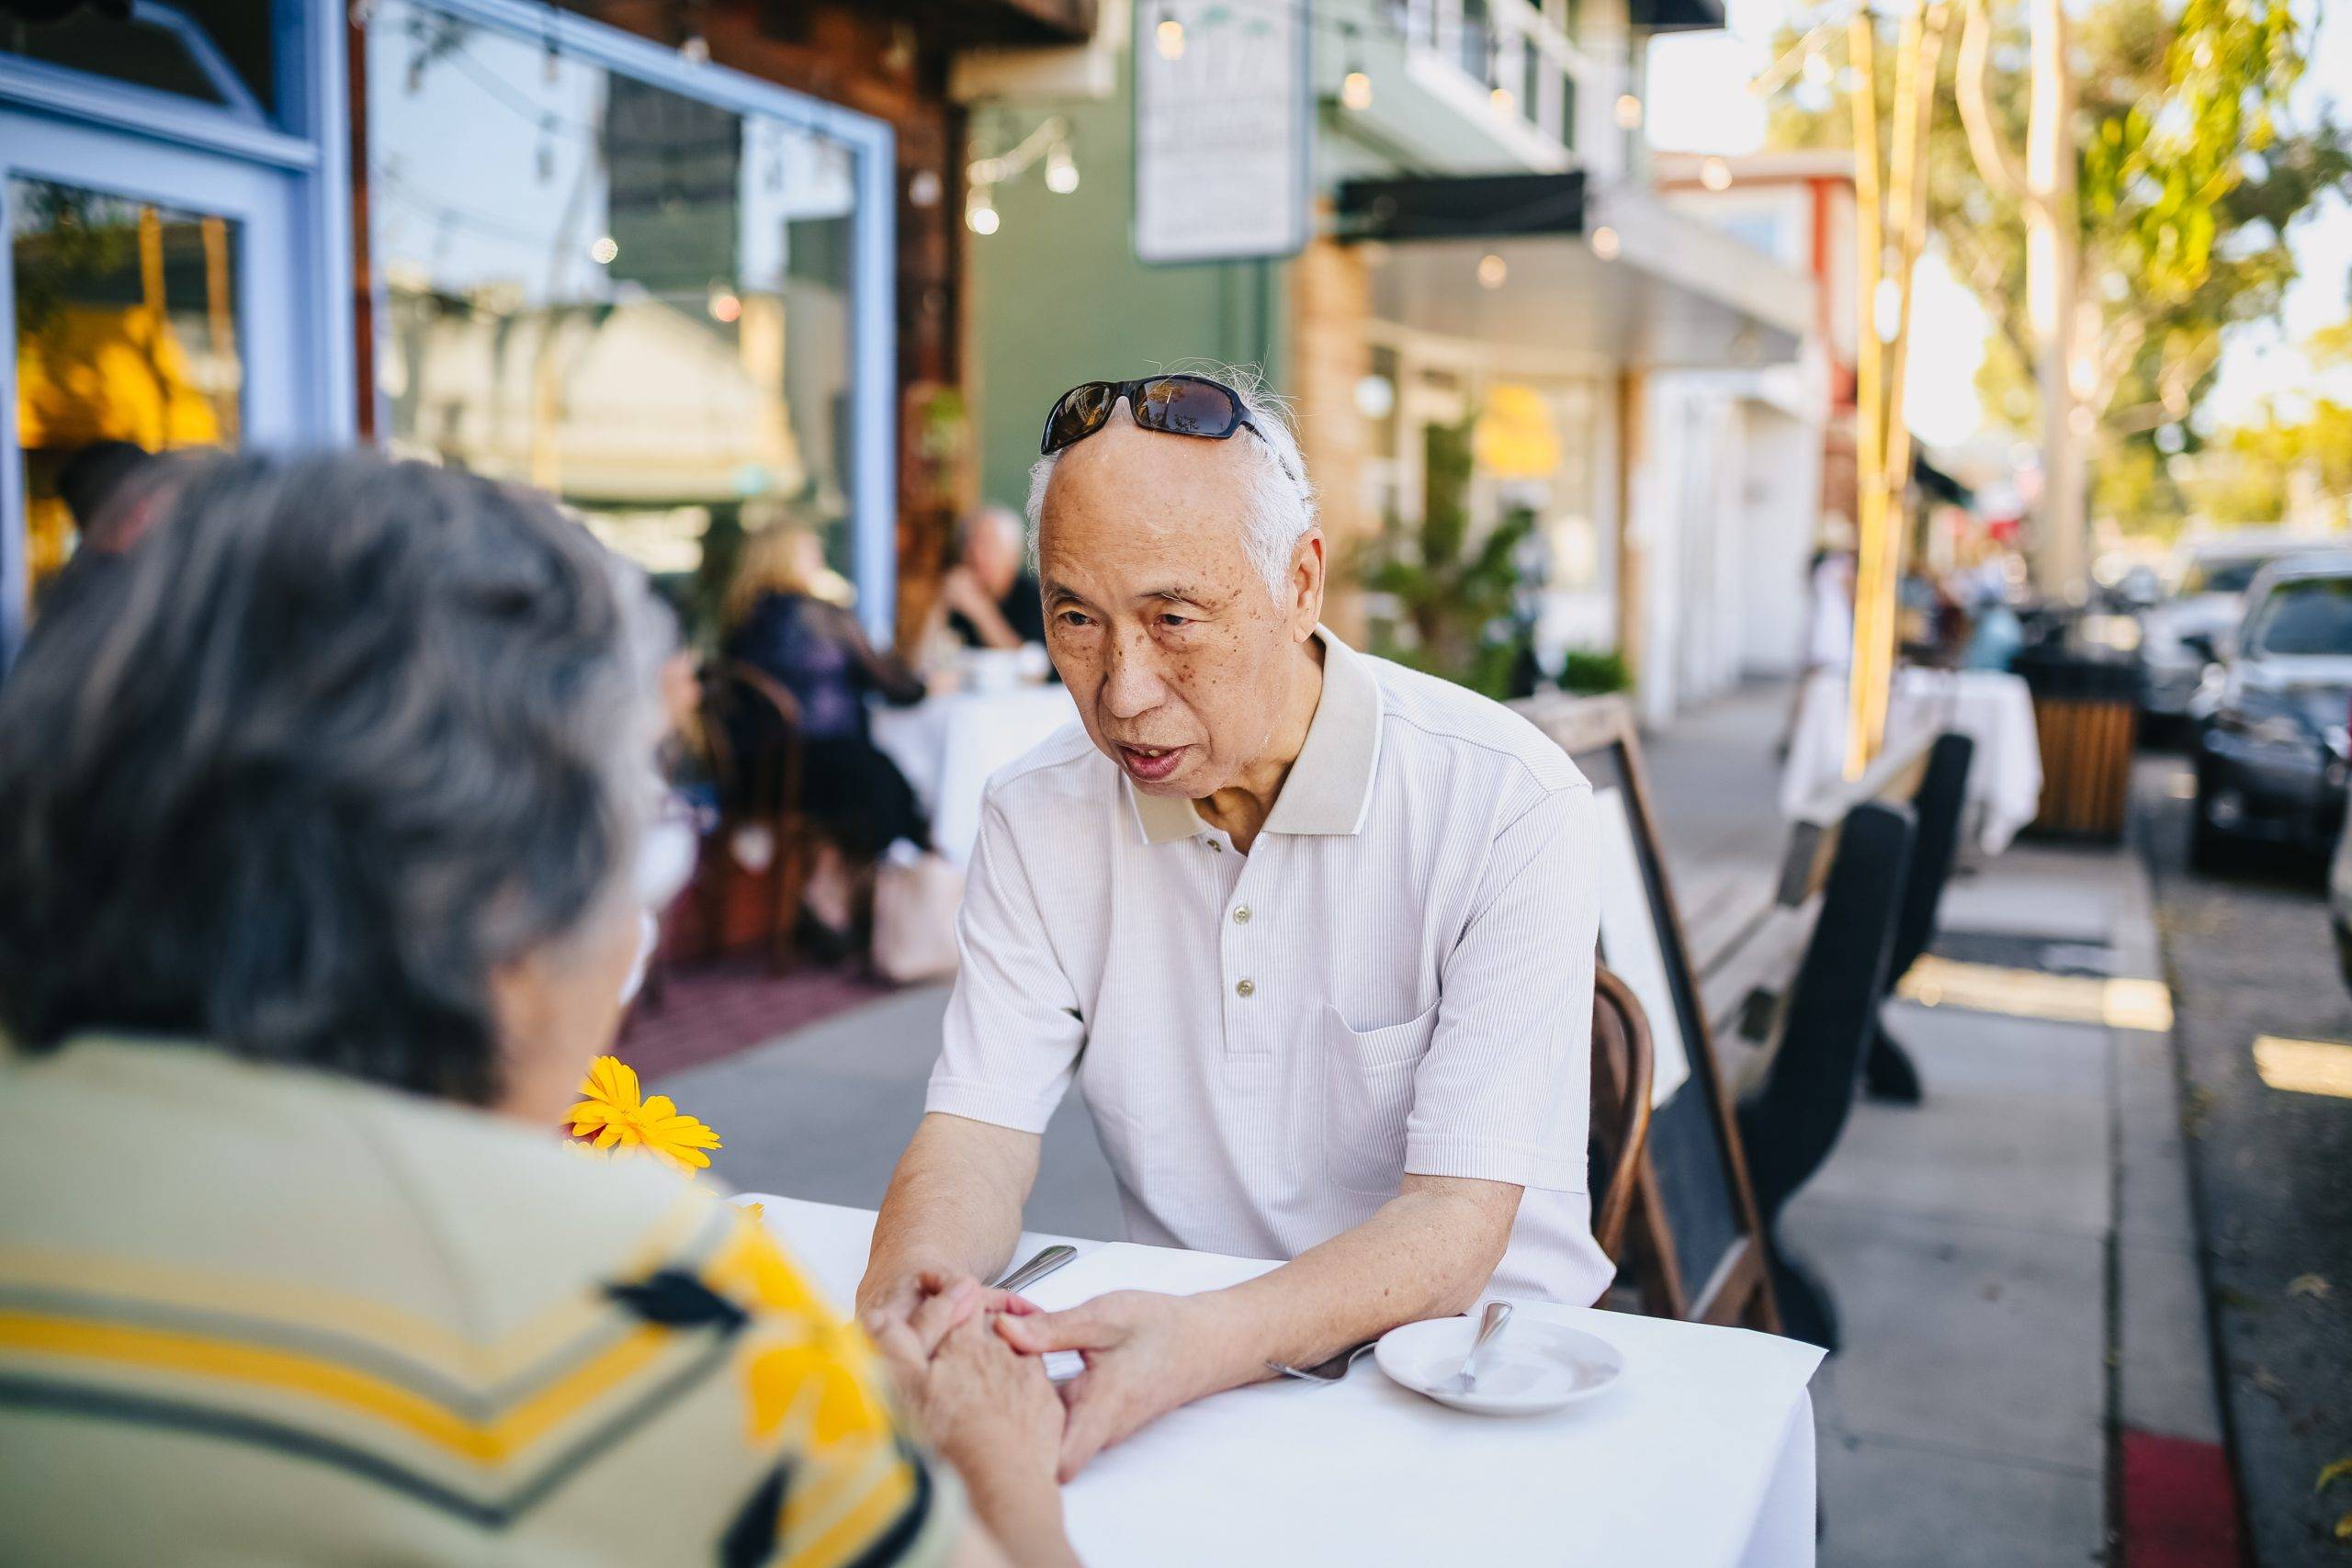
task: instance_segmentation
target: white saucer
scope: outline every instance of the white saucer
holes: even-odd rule
[[[1590,1333],[1522,1316],[1510,1323],[1482,1354],[1476,1387],[1467,1394],[1442,1391],[1441,1384],[1457,1372],[1476,1336],[1476,1323],[1464,1316],[1403,1325],[1379,1340],[1374,1354],[1383,1371],[1400,1385],[1456,1408],[1486,1415],[1523,1416],[1554,1411],[1597,1395],[1620,1382],[1626,1369],[1623,1356],[1614,1346]]]

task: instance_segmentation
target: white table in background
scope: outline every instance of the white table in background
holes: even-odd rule
[[[1815,1562],[1815,1434],[1807,1382],[1824,1353],[1814,1346],[1745,1331],[1528,1303],[1519,1312],[1585,1329],[1618,1346],[1629,1368],[1621,1387],[1554,1415],[1509,1421],[1457,1413],[1395,1385],[1367,1359],[1336,1387],[1275,1382],[1231,1391],[1170,1414],[1098,1458],[1065,1492],[1069,1529],[1080,1557],[1094,1568],[1165,1564],[1576,1564],[1600,1568],[1789,1568]],[[1080,1258],[1026,1293],[1053,1311],[1120,1288],[1185,1293],[1223,1287],[1275,1267],[1271,1263],[1125,1244],[1076,1242]],[[779,1238],[838,1303],[849,1301],[867,1257],[872,1213],[752,1193]],[[1068,1238],[1024,1235],[1016,1258]]]
[[[876,745],[901,769],[931,818],[934,846],[957,866],[967,863],[977,837],[983,788],[989,776],[1079,717],[1066,688],[1057,684],[1015,686],[995,691],[963,691],[931,697],[906,708],[878,708],[871,714],[871,733]]]
[[[1975,823],[1976,844],[1985,854],[1999,854],[2039,811],[2042,777],[2030,693],[2022,678],[2003,671],[1905,669],[1896,671],[1889,705],[1885,740],[1892,745],[1918,734],[1951,731],[1968,735],[1975,742],[1966,792],[1967,819]],[[1784,813],[1794,818],[1816,794],[1842,780],[1849,726],[1849,697],[1844,671],[1820,671],[1811,677],[1805,688],[1783,775],[1780,803]]]

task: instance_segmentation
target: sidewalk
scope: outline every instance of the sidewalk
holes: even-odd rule
[[[2237,1562],[2184,1169],[2170,1036],[2124,1025],[2162,1021],[2108,1008],[2105,979],[2161,977],[2147,876],[2135,854],[2025,844],[1955,881],[1946,897],[1941,1005],[1895,1002],[1887,1021],[1918,1060],[1928,1098],[1917,1110],[1860,1105],[1832,1161],[1790,1208],[1785,1235],[1836,1292],[1847,1347],[1816,1378],[1824,1564],[2067,1565],[2117,1560],[2111,1529],[2130,1528],[2135,1564]],[[736,1186],[872,1206],[917,1119],[945,993],[936,987],[902,993],[715,1065],[665,1077],[654,1086],[717,1123],[729,1141],[716,1169]],[[1653,793],[1679,888],[1771,863],[1784,845],[1771,750],[1787,698],[1781,688],[1752,688],[1645,741]],[[1074,1235],[1117,1235],[1116,1199],[1075,1096],[1051,1128],[1030,1224]],[[2170,1556],[2153,1534],[2166,1505],[2188,1513]],[[2221,1526],[2222,1555],[2197,1534]]]

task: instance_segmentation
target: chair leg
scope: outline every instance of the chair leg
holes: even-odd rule
[[[800,953],[797,942],[808,874],[808,845],[797,825],[781,821],[775,827],[776,858],[771,964],[774,973],[783,974],[797,966]]]
[[[1882,1023],[1864,1061],[1864,1089],[1871,1100],[1891,1104],[1917,1105],[1923,1101],[1923,1086],[1916,1066],[1906,1050],[1888,1034]]]
[[[1839,1327],[1836,1304],[1827,1286],[1807,1265],[1796,1259],[1776,1235],[1772,1250],[1773,1287],[1785,1337],[1817,1344],[1835,1355],[1839,1347]]]

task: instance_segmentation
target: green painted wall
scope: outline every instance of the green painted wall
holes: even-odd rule
[[[1288,263],[1261,261],[1165,266],[1139,264],[1133,252],[1133,114],[1130,73],[1122,66],[1120,92],[1104,101],[1003,101],[975,112],[973,155],[1000,153],[1056,112],[1068,118],[1080,184],[1070,195],[1054,195],[1044,186],[1042,164],[993,190],[1001,225],[993,236],[968,235],[970,351],[967,375],[974,394],[983,499],[1018,508],[1023,503],[1040,428],[1055,397],[1080,380],[1135,377],[1189,359],[1262,366],[1278,392],[1285,389]]]

